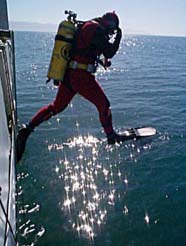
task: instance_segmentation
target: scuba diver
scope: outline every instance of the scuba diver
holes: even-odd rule
[[[55,100],[50,104],[41,108],[33,117],[28,124],[25,125],[19,130],[17,138],[17,161],[19,161],[23,155],[28,137],[33,130],[43,122],[62,111],[66,108],[74,96],[77,93],[95,105],[99,113],[99,117],[100,121],[108,140],[108,144],[113,144],[127,140],[127,136],[125,135],[119,134],[114,131],[112,123],[112,116],[109,101],[100,85],[96,79],[94,74],[96,71],[97,63],[101,63],[105,68],[111,65],[110,59],[115,55],[118,50],[122,36],[122,32],[119,26],[119,19],[115,12],[108,12],[101,17],[90,20],[83,23],[76,33],[72,48],[69,62],[62,81],[57,81],[59,85],[57,94]],[[115,34],[115,40],[110,43],[110,37]],[[104,55],[104,61],[99,59],[100,55]]]

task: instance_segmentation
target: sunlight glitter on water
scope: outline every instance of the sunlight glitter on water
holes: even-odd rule
[[[61,156],[58,164],[54,169],[55,173],[59,176],[60,182],[64,182],[64,189],[65,195],[62,199],[61,208],[67,218],[67,221],[71,221],[68,226],[72,230],[77,231],[78,235],[88,238],[91,240],[100,232],[100,228],[105,224],[111,207],[115,206],[117,201],[122,199],[129,187],[129,182],[127,174],[122,166],[124,160],[119,153],[119,148],[124,148],[127,155],[126,159],[128,158],[135,164],[137,160],[137,157],[146,147],[144,146],[139,147],[133,142],[122,145],[117,144],[113,146],[108,146],[104,141],[100,140],[89,134],[84,136],[80,135],[69,139],[66,143],[60,144],[48,144],[48,148],[49,152],[58,150]],[[127,215],[129,211],[126,205],[124,205],[123,214]],[[148,218],[146,215],[145,220],[148,224]],[[148,145],[147,149],[151,148]]]
[[[95,146],[96,148],[96,144],[100,141],[99,140],[91,135],[89,135],[86,137],[87,136],[83,136],[79,135],[81,136],[75,137],[71,139],[66,143],[64,145],[71,147],[70,148],[78,146],[83,147],[91,147]],[[95,148],[92,148],[92,150],[95,154],[96,152]]]
[[[126,179],[116,165],[116,169],[111,165],[106,165],[99,161],[99,153],[104,148],[110,153],[111,148],[105,147],[103,145],[101,141],[91,135],[85,136],[80,136],[71,139],[61,147],[61,145],[53,144],[48,145],[48,150],[50,151],[54,150],[59,151],[63,150],[63,155],[67,146],[68,151],[73,148],[73,154],[75,155],[72,162],[68,159],[66,153],[55,168],[56,174],[62,173],[61,174],[65,184],[64,186],[65,196],[62,203],[62,209],[66,215],[72,218],[71,228],[77,231],[79,235],[93,239],[99,230],[100,227],[106,222],[108,210],[108,207],[115,205],[116,196],[121,197],[117,194],[114,184],[120,182],[125,191]],[[108,156],[108,161],[110,161]]]
[[[149,214],[146,214],[144,219],[147,224],[149,224],[150,220],[149,216],[147,215]]]

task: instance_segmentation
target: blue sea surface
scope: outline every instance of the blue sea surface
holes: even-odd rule
[[[96,75],[111,103],[114,127],[118,132],[129,127],[146,126],[154,126],[157,130],[157,135],[151,138],[125,142],[120,145],[108,146],[98,118],[98,114],[94,106],[78,95],[72,101],[68,108],[63,112],[40,125],[30,136],[23,159],[17,167],[18,238],[21,245],[57,246],[64,245],[126,246],[157,245],[186,245],[186,41],[186,37],[138,36],[125,36],[118,52],[112,61],[112,66],[107,72],[100,68]],[[15,32],[17,95],[18,117],[20,124],[28,122],[31,118],[41,107],[50,103],[55,97],[57,90],[51,83],[46,85],[46,76],[54,41],[54,33],[24,32]]]

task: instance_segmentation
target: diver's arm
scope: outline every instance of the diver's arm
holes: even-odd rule
[[[95,32],[95,33],[94,37],[92,41],[92,46],[93,46],[98,49],[101,50],[105,58],[110,59],[114,56],[119,48],[120,40],[121,42],[122,33],[120,28],[118,28],[116,36],[114,43],[111,43],[110,44],[108,35],[106,35],[105,31],[101,28],[99,26]]]

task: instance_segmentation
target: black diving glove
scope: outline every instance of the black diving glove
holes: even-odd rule
[[[114,43],[113,42],[113,46],[115,50],[116,53],[117,51],[118,50],[122,35],[121,27],[120,29],[118,26],[117,32]]]
[[[118,27],[116,36],[116,40],[119,41],[121,40],[122,35],[122,31],[120,27]]]

